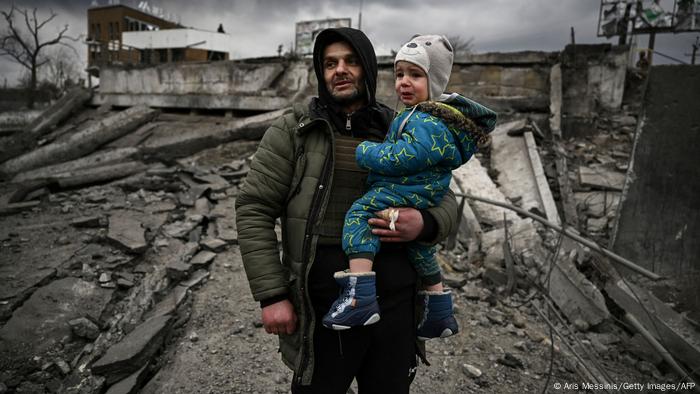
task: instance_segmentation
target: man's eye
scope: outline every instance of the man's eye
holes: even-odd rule
[[[331,68],[335,67],[336,62],[326,62],[325,64],[325,68]]]
[[[347,61],[348,64],[351,65],[356,65],[358,64],[358,60],[355,58],[349,58]]]
[[[396,78],[398,79],[403,77],[403,73],[396,73]]]

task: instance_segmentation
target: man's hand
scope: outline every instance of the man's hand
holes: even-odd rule
[[[404,208],[397,208],[399,211],[398,219],[395,223],[395,231],[389,230],[389,220],[378,218],[371,218],[368,222],[373,228],[372,233],[380,236],[380,242],[409,242],[415,240],[420,234],[424,226],[423,219],[419,211],[413,208]]]
[[[289,300],[284,300],[267,306],[262,309],[262,323],[267,333],[280,335],[281,334],[292,334],[296,329],[297,321],[297,317],[294,311],[294,307]]]

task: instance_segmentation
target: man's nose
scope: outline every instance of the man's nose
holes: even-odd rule
[[[347,73],[348,69],[347,70],[347,65],[344,60],[339,60],[336,66],[335,72],[338,74],[343,74]]]

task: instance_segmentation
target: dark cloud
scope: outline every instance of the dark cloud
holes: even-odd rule
[[[437,2],[410,0],[389,0],[381,1],[363,0],[362,27],[375,45],[379,54],[386,54],[399,47],[415,33],[432,33],[456,35],[466,39],[473,38],[475,49],[480,52],[530,50],[560,51],[570,41],[570,28],[574,27],[577,43],[618,42],[596,36],[599,2],[591,0],[535,0],[523,1],[501,0],[448,0]],[[215,0],[170,0],[166,1],[149,1],[149,4],[165,8],[167,12],[177,14],[182,25],[214,31],[221,22],[234,41],[234,58],[268,56],[276,53],[278,45],[283,44],[286,50],[293,46],[295,22],[316,19],[344,17],[352,18],[353,27],[357,25],[360,0],[351,0],[342,2],[327,0],[269,0],[247,1]],[[14,0],[18,6],[38,9],[46,13],[50,7],[58,16],[52,30],[69,23],[71,35],[85,34],[86,29],[86,13],[94,0],[71,0],[58,2],[43,0]],[[658,34],[656,42],[657,50],[687,61],[684,53],[688,52],[697,34]],[[13,83],[16,67],[7,58],[0,58],[0,70]],[[122,4],[136,7],[141,0],[121,0]],[[86,46],[79,45],[80,58],[85,59]],[[640,37],[639,46],[647,46],[647,37]],[[0,8],[7,9],[10,3],[4,0]],[[97,0],[98,5],[106,5],[109,0]],[[657,56],[658,62],[670,62]]]

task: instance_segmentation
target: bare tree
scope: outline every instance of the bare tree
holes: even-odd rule
[[[458,57],[469,54],[473,52],[474,38],[465,39],[458,35],[446,35],[453,48],[454,53],[455,57]]]
[[[77,51],[73,48],[59,47],[46,54],[47,63],[40,73],[41,79],[46,81],[57,88],[59,92],[64,91],[78,81],[80,77],[80,68],[77,59]]]
[[[68,28],[66,24],[53,38],[42,42],[39,32],[58,15],[50,10],[50,16],[42,21],[38,20],[36,7],[31,11],[17,8],[13,3],[9,11],[0,11],[7,25],[0,35],[0,56],[9,56],[16,62],[28,70],[30,75],[27,106],[32,109],[34,105],[37,82],[37,69],[47,63],[49,59],[42,55],[44,48],[55,45],[68,45],[65,41],[70,40],[75,41],[79,39],[70,37],[65,34]],[[22,27],[21,19],[23,19],[25,27]]]

